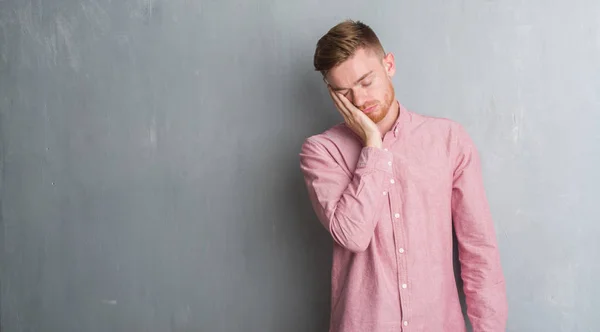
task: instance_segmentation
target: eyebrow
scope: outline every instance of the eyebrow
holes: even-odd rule
[[[364,79],[373,73],[373,70],[370,71],[362,76],[355,82],[354,81],[353,86],[357,84]],[[351,88],[333,88],[334,91],[340,91],[349,89]]]

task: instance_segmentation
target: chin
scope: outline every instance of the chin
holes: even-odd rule
[[[378,123],[385,119],[387,112],[383,110],[378,110],[368,115],[371,120],[376,123]]]

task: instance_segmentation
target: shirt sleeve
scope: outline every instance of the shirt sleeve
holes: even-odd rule
[[[479,156],[476,148],[469,136],[460,125],[457,137],[458,144],[452,194],[452,208],[453,222],[458,242],[459,258],[464,291],[466,298],[468,316],[472,324],[474,332],[504,332],[507,318],[507,305],[504,276],[502,271],[499,252],[492,218],[484,188]]]
[[[336,243],[353,252],[360,252],[366,250],[373,236],[377,221],[387,197],[387,193],[393,181],[393,176],[391,164],[392,158],[391,152],[373,147],[363,147],[360,153],[356,167],[353,173],[342,168],[326,149],[323,145],[309,138],[304,142],[300,154],[300,164],[311,202],[318,218],[329,231]]]

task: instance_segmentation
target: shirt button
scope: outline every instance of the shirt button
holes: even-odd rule
[[[400,253],[404,253],[405,250],[402,248],[400,248],[399,251]]]
[[[384,190],[383,195],[387,195],[387,192],[385,191]]]
[[[390,162],[389,160],[388,165],[391,166],[392,164],[391,160]]]
[[[388,151],[388,149],[386,148],[384,148],[384,151]]]
[[[398,213],[397,212],[394,216],[396,217],[394,218],[400,218],[400,214]]]
[[[402,284],[402,286],[400,286],[404,289],[406,289],[407,288],[407,284]]]
[[[404,326],[408,326],[408,321],[404,321],[403,324]]]
[[[394,178],[393,180],[392,178],[390,181],[391,184],[394,184],[395,182]]]

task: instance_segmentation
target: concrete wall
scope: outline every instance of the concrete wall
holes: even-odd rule
[[[394,80],[399,101],[415,112],[452,118],[464,124],[480,148],[489,197],[496,223],[510,302],[509,331],[595,331],[599,328],[600,220],[597,209],[600,191],[600,2],[594,0],[552,1],[336,1],[44,0],[1,0],[0,5],[0,177],[1,220],[0,326],[6,332],[195,331],[326,331],[329,314],[330,239],[312,212],[299,171],[297,154],[303,139],[340,121],[311,62],[316,40],[341,18],[362,19],[376,30],[387,50],[396,54],[398,72]]]

